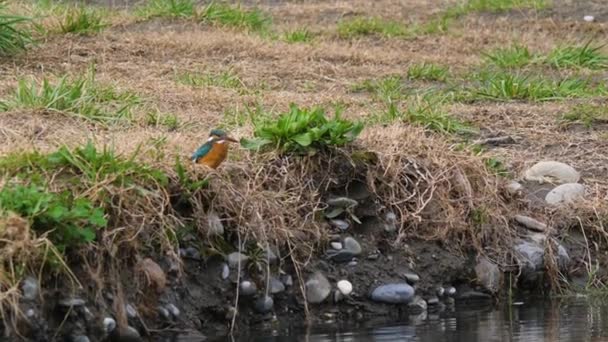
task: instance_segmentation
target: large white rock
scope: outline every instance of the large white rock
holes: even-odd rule
[[[553,189],[546,195],[545,200],[548,204],[552,204],[552,205],[564,203],[571,203],[575,201],[583,198],[585,193],[585,186],[581,184],[575,183],[568,183],[560,185]]]
[[[337,286],[340,292],[345,296],[347,296],[351,294],[353,289],[353,287],[351,283],[347,280],[341,280],[337,282]]]
[[[556,183],[560,184],[567,183],[575,183],[579,181],[580,175],[576,170],[567,164],[555,161],[541,161],[525,171],[524,174],[524,179],[530,181],[535,181],[541,183]]]

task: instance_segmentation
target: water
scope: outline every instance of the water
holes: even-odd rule
[[[446,312],[435,316],[430,314],[425,317],[411,318],[389,324],[374,322],[357,326],[338,327],[334,325],[302,329],[295,328],[267,333],[257,333],[253,336],[236,338],[235,341],[280,342],[294,341],[313,342],[379,342],[390,341],[421,342],[496,342],[500,341],[519,342],[556,341],[575,342],[608,341],[608,303],[599,303],[582,299],[562,301],[539,301],[525,302],[499,308],[485,308],[477,309],[458,307],[452,312]]]

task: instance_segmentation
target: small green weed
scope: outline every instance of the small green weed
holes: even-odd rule
[[[409,67],[407,75],[409,79],[414,80],[439,81],[444,82],[448,75],[448,68],[443,66],[438,65],[431,63],[421,63],[419,64],[415,64]]]
[[[221,3],[212,2],[204,8],[200,15],[200,20],[218,25],[232,27],[247,29],[251,31],[265,31],[271,23],[271,19],[264,13],[258,9],[244,9],[239,6],[234,6]]]
[[[179,158],[180,157],[176,157],[175,167],[174,168],[177,175],[179,183],[181,187],[186,193],[181,195],[191,196],[195,192],[203,188],[207,187],[209,182],[207,178],[201,179],[195,179],[191,178],[188,174],[186,169]]]
[[[485,61],[489,64],[502,68],[520,68],[528,65],[532,63],[534,57],[526,46],[518,45],[517,44],[506,48],[498,48],[483,54]]]
[[[220,126],[229,130],[236,127],[242,127],[248,123],[252,123],[254,126],[258,123],[270,120],[274,115],[271,111],[265,110],[261,104],[259,102],[254,106],[238,106],[226,109],[223,114],[223,119]]]
[[[286,32],[283,35],[283,40],[288,43],[304,43],[312,41],[314,37],[312,33],[305,28],[301,28]]]
[[[82,6],[76,7],[67,7],[63,20],[60,24],[60,28],[63,33],[68,33],[87,34],[96,33],[101,31],[109,25],[103,22],[103,19],[101,11]]]
[[[155,17],[182,18],[194,18],[197,16],[195,2],[194,0],[149,0],[144,6],[137,9],[137,14],[147,19]]]
[[[30,18],[22,16],[18,16],[5,13],[5,6],[0,2],[0,56],[10,56],[25,50],[33,41],[31,33],[26,27],[22,26],[32,21]]]
[[[319,107],[307,109],[291,104],[289,112],[280,115],[276,121],[264,121],[255,125],[254,139],[242,139],[241,145],[250,150],[271,149],[276,149],[283,153],[313,153],[317,150],[332,146],[341,146],[354,141],[363,129],[363,124],[341,119],[339,111],[336,111],[333,118],[327,120],[324,110]]]
[[[590,128],[595,124],[602,123],[608,123],[608,108],[604,105],[585,104],[581,104],[576,106],[562,116],[561,120],[566,123],[582,123],[585,127]]]
[[[598,46],[592,46],[590,41],[582,46],[561,46],[554,49],[550,52],[546,58],[546,63],[556,68],[584,67],[591,69],[604,69],[608,67],[608,55],[603,54],[601,51],[604,45]]]
[[[356,84],[351,87],[351,91],[357,92],[364,91],[372,94],[380,100],[386,103],[390,103],[402,98],[403,98],[405,89],[402,77],[401,76],[395,75],[391,75],[375,80],[366,80],[358,84]]]
[[[444,106],[445,99],[434,95],[428,96],[417,96],[411,100],[405,112],[401,115],[405,121],[423,126],[427,129],[442,133],[453,134],[468,134],[474,131],[470,126],[455,118],[445,111]]]
[[[11,98],[0,101],[0,112],[18,108],[29,108],[56,111],[102,123],[112,123],[131,119],[133,109],[139,102],[138,96],[130,92],[118,92],[114,88],[97,84],[92,73],[84,77],[80,77],[73,79],[64,76],[54,83],[44,78],[41,83],[35,80],[20,79]]]
[[[537,10],[545,8],[550,4],[548,0],[468,0],[464,6],[464,12],[502,12],[519,9],[535,9]]]
[[[159,111],[152,111],[147,113],[146,118],[146,124],[150,126],[161,127],[166,127],[169,131],[173,131],[178,129],[182,125],[177,115],[170,113],[163,113]]]
[[[379,18],[363,18],[359,17],[353,19],[340,21],[338,24],[338,35],[342,38],[346,39],[370,35],[380,35],[386,37],[406,37],[412,35],[412,33],[404,24],[399,22],[386,20]]]
[[[237,89],[246,88],[245,85],[238,76],[238,75],[231,70],[227,70],[215,73],[211,72],[200,73],[198,72],[184,72],[176,75],[176,79],[178,83],[198,87],[218,87],[232,89]]]

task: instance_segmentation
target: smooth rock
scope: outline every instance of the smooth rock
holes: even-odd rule
[[[446,292],[444,288],[440,286],[436,289],[436,293],[438,297],[443,297],[445,293]]]
[[[512,195],[516,195],[520,194],[523,190],[523,187],[519,182],[515,181],[510,181],[506,186],[506,190]]]
[[[176,318],[180,315],[180,311],[174,304],[170,303],[167,305],[166,306],[167,310],[169,311],[174,318]]]
[[[584,21],[589,22],[593,22],[595,20],[594,16],[590,15],[585,15],[583,18]]]
[[[267,262],[271,265],[277,263],[278,259],[279,259],[276,254],[271,247],[267,247],[265,251],[265,258]]]
[[[416,274],[411,272],[407,272],[403,274],[403,275],[407,282],[411,285],[413,285],[419,282],[420,281],[420,277]]]
[[[341,250],[343,247],[341,242],[337,242],[335,241],[330,243],[331,248],[337,250]]]
[[[440,302],[438,297],[431,297],[427,299],[427,304],[430,306],[438,305]]]
[[[524,175],[524,179],[530,181],[535,181],[541,183],[555,183],[559,184],[568,183],[575,183],[579,181],[580,175],[574,168],[564,163],[553,161],[541,161],[525,171]]]
[[[413,287],[406,283],[397,283],[393,284],[382,285],[374,289],[371,294],[371,298],[373,301],[394,304],[406,304],[412,301],[415,291]]]
[[[485,257],[480,257],[475,268],[477,280],[484,288],[493,293],[497,293],[501,287],[503,278],[503,274],[499,267],[495,264]]]
[[[571,203],[575,201],[583,198],[585,193],[585,186],[581,184],[575,183],[568,183],[560,185],[553,189],[546,195],[545,200],[548,204],[552,204],[553,205],[563,203]]]
[[[34,300],[38,297],[39,291],[39,289],[37,279],[31,276],[27,276],[23,281],[22,286],[21,284],[22,295],[23,299],[28,300]]]
[[[36,311],[33,309],[32,308],[28,309],[25,313],[26,317],[30,318],[30,319],[35,317],[36,315]]]
[[[105,317],[107,318],[104,318],[103,323],[104,331],[107,333],[113,332],[116,327],[116,322],[113,318],[109,317]]]
[[[347,197],[336,197],[338,198],[333,198],[328,200],[327,203],[329,206],[341,208],[348,208],[356,206],[359,203],[355,200],[351,199]]]
[[[163,291],[166,285],[167,281],[165,273],[162,269],[155,261],[150,258],[145,258],[139,262],[137,267],[140,272],[144,273],[145,277],[148,281],[148,285],[153,288],[159,293]]]
[[[323,274],[319,272],[315,272],[305,283],[307,302],[315,304],[320,303],[324,301],[329,295],[331,291],[331,285],[327,279]]]
[[[416,314],[421,313],[427,310],[427,303],[424,299],[419,296],[415,296],[413,300],[408,304],[408,309],[410,313],[412,313]]]
[[[227,261],[230,268],[237,268],[240,262],[241,267],[244,267],[249,259],[249,257],[239,252],[232,252],[234,253],[230,253],[226,258],[226,262]]]
[[[63,299],[58,302],[59,305],[65,307],[77,307],[84,306],[86,301],[80,298],[65,298],[67,299]]]
[[[285,291],[285,285],[278,279],[274,277],[271,277],[269,280],[269,288],[270,286],[269,292],[272,294],[277,294],[282,292]]]
[[[189,247],[185,249],[185,255],[187,258],[196,259],[200,259],[200,253],[198,249],[194,247]]]
[[[248,280],[245,280],[240,283],[240,294],[244,296],[249,296],[253,295],[257,292],[257,288],[256,284]]]
[[[262,313],[262,314],[270,312],[273,308],[274,301],[273,300],[270,296],[264,296],[257,299],[254,304],[254,308],[258,313]]]
[[[342,231],[346,230],[348,229],[350,225],[347,221],[339,219],[333,219],[329,221],[330,224],[335,227]]]
[[[224,233],[224,227],[218,214],[212,211],[208,214],[207,218],[208,224],[208,235],[213,236],[222,236]]]
[[[128,342],[138,342],[143,341],[139,333],[135,328],[131,326],[126,326],[128,327],[119,331],[118,329],[115,330],[113,335],[115,336],[113,340],[113,341]]]
[[[455,287],[451,286],[452,287],[447,288],[446,293],[448,296],[452,297],[456,295],[457,291]]]
[[[515,246],[514,249],[517,253],[523,275],[525,276],[541,270],[544,266],[544,248],[538,244],[533,242],[527,241],[522,241]]]
[[[171,316],[171,315],[168,309],[162,306],[159,306],[157,309],[159,316],[166,320],[170,320]]]
[[[353,290],[353,288],[352,283],[347,280],[341,280],[337,282],[337,286],[340,292],[345,296],[347,296],[351,294]]]
[[[521,215],[515,215],[514,217],[515,221],[527,228],[534,231],[541,232],[546,232],[548,228],[547,225],[533,218],[527,216]]]
[[[74,342],[90,342],[90,339],[85,335],[77,335],[72,337],[71,336],[71,341]]]
[[[222,266],[221,278],[224,280],[228,278],[230,274],[230,269],[228,265],[229,264],[223,263]]]
[[[346,237],[343,242],[344,247],[343,248],[348,251],[354,254],[354,255],[358,255],[362,253],[362,249],[360,245],[354,238],[350,237]]]
[[[293,285],[293,279],[291,275],[287,274],[285,275],[283,275],[281,281],[282,279],[283,284],[287,287],[289,287]]]
[[[127,317],[132,319],[137,317],[137,310],[131,304],[127,304],[125,307],[125,312],[126,310]]]
[[[344,297],[344,295],[339,291],[341,290],[337,289],[334,292],[334,297],[333,295],[334,303],[337,303],[341,301]]]

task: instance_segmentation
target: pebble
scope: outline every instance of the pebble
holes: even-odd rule
[[[23,281],[23,283],[21,287],[22,293],[23,298],[26,300],[35,300],[38,296],[39,291],[38,286],[38,284],[37,279],[31,276],[27,276]]]
[[[136,318],[137,316],[137,311],[131,304],[127,304],[125,307],[125,310],[128,318]]]
[[[405,304],[409,303],[413,299],[415,291],[413,287],[406,283],[395,283],[393,284],[381,285],[373,290],[371,294],[371,298],[373,301],[394,304]]]
[[[180,311],[174,304],[170,303],[167,305],[166,306],[167,310],[169,311],[174,318],[176,318],[180,315]]]
[[[273,264],[275,264],[278,260],[278,258],[275,252],[269,247],[267,247],[265,253],[265,257],[268,263],[272,265]]]
[[[171,317],[171,315],[168,309],[162,306],[159,306],[158,308],[158,312],[160,316],[166,320],[169,320]]]
[[[293,279],[291,275],[287,274],[282,276],[282,280],[283,284],[287,287],[289,287],[293,285]]]
[[[417,313],[421,313],[427,310],[427,303],[424,299],[419,296],[415,296],[414,298],[408,305],[409,312],[417,314]]]
[[[438,305],[440,303],[438,297],[431,297],[427,299],[427,304],[430,306]]]
[[[85,301],[83,299],[79,298],[66,298],[68,299],[63,299],[58,302],[59,305],[65,307],[78,307],[83,306],[85,305]]]
[[[497,293],[500,289],[502,285],[503,275],[502,271],[500,270],[498,266],[485,257],[481,257],[478,261],[474,269],[476,274],[477,281],[487,290],[493,293]]]
[[[116,327],[116,322],[113,318],[109,317],[105,317],[107,318],[104,318],[103,323],[104,331],[107,333],[109,333],[113,331]]]
[[[323,302],[329,295],[331,291],[331,286],[329,282],[325,276],[320,272],[315,272],[306,282],[305,284],[307,301],[310,303],[315,304]]]
[[[330,244],[331,248],[335,249],[336,250],[341,250],[343,247],[341,242],[331,242]]]
[[[455,296],[457,292],[455,287],[452,286],[450,287],[446,290],[447,295],[451,297]]]
[[[220,236],[224,234],[224,227],[218,214],[212,211],[208,215],[207,219],[208,223],[208,235],[213,236]]]
[[[512,195],[518,195],[523,189],[523,187],[519,182],[515,181],[511,181],[506,187],[507,191]]]
[[[575,183],[567,183],[558,186],[550,191],[546,196],[545,199],[546,202],[553,205],[563,203],[570,203],[583,198],[585,193],[585,186],[581,184]]]
[[[593,22],[595,20],[594,16],[590,15],[585,15],[583,18],[584,21],[589,22]]]
[[[521,215],[515,215],[514,217],[515,221],[529,229],[534,231],[543,232],[547,231],[547,225],[533,218],[527,216]]]
[[[404,276],[407,282],[411,285],[413,285],[419,282],[420,281],[420,277],[416,274],[411,272],[406,272],[406,273],[402,275]]]
[[[445,293],[445,289],[441,286],[437,288],[436,292],[438,297],[443,297]]]
[[[346,237],[344,240],[344,249],[354,254],[354,255],[358,255],[362,253],[362,249],[360,245],[354,238],[350,237]]]
[[[194,247],[189,247],[185,249],[185,256],[189,258],[196,259],[200,259],[200,253],[198,249]]]
[[[336,197],[338,198],[333,198],[328,200],[327,203],[329,206],[343,208],[348,208],[356,206],[358,203],[357,201],[346,197]]]
[[[221,278],[224,280],[228,278],[230,274],[230,269],[228,265],[229,264],[223,263],[222,266]]]
[[[34,309],[31,308],[27,310],[25,314],[26,316],[26,317],[30,318],[34,318],[36,315],[36,313]]]
[[[226,258],[226,262],[227,261],[230,268],[237,268],[240,262],[241,267],[244,267],[247,262],[249,258],[246,255],[239,252],[232,252],[234,253],[230,253]]]
[[[575,183],[579,181],[581,175],[572,167],[564,163],[555,161],[541,161],[526,170],[524,174],[524,179],[541,183],[556,183],[560,184],[565,183]]]
[[[349,262],[348,265],[348,266],[352,267],[357,266],[358,262],[355,260],[353,260]]]
[[[127,326],[127,328],[119,332],[117,341],[126,342],[143,341],[139,333],[135,328],[131,326]]]
[[[253,282],[246,280],[241,282],[240,287],[240,294],[244,296],[249,296],[254,295],[257,291],[257,286]]]
[[[255,301],[254,306],[254,307],[256,311],[263,314],[271,311],[273,307],[274,302],[272,298],[269,296],[264,296],[259,298]]]
[[[345,296],[347,296],[351,294],[353,290],[353,286],[352,283],[347,280],[341,280],[337,282],[337,286],[340,292]]]
[[[270,286],[269,292],[272,294],[277,294],[282,292],[285,291],[285,286],[280,280],[275,277],[271,277],[269,281],[269,288]]]
[[[346,230],[348,229],[350,225],[347,221],[338,219],[333,219],[329,221],[331,225],[337,228],[342,231]]]

